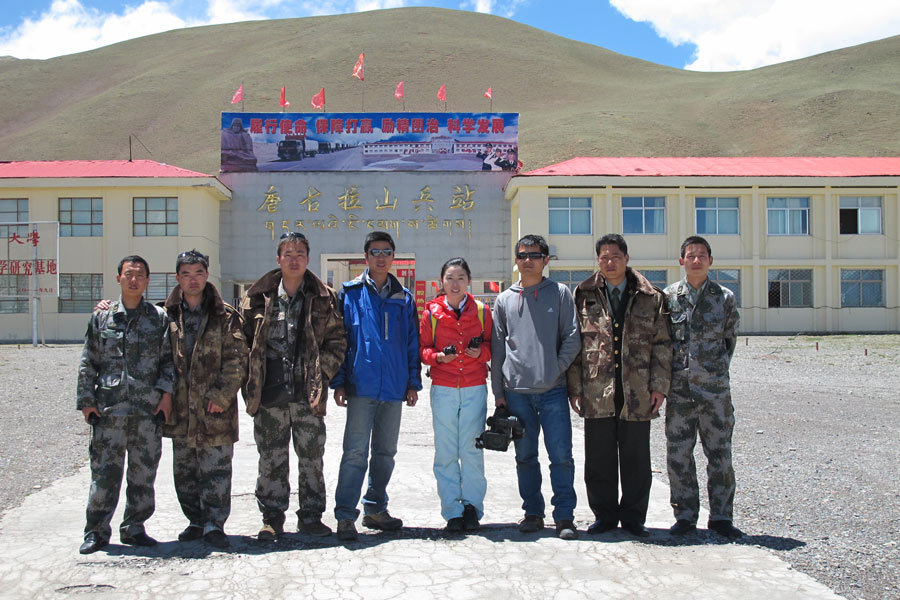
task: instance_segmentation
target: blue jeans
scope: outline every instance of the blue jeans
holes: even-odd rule
[[[487,484],[485,479],[483,450],[476,448],[474,439],[485,430],[487,387],[483,385],[459,388],[431,385],[431,404],[433,421],[435,453],[433,468],[440,500],[442,517],[446,520],[462,516],[465,504],[473,505],[480,520],[483,515],[483,505]]]
[[[368,488],[362,500],[365,515],[376,514],[387,510],[388,498],[386,487],[393,471],[403,405],[401,401],[380,401],[370,398],[352,396],[348,399],[347,416],[343,440],[343,451],[335,496],[335,506],[334,513],[337,520],[356,520],[361,512],[357,508],[368,464]],[[371,441],[371,460],[368,454]]]
[[[538,437],[540,428],[544,433],[544,442],[550,461],[550,477],[553,494],[551,501],[554,507],[552,516],[555,522],[572,519],[576,502],[574,483],[575,469],[572,448],[572,432],[567,391],[565,385],[537,394],[523,394],[505,390],[505,397],[509,411],[525,425],[524,439],[514,440],[519,491],[523,501],[522,507],[527,515],[544,516],[545,503],[541,490],[541,473],[538,458]]]

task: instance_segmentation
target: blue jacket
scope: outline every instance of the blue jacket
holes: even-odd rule
[[[405,401],[407,389],[421,390],[417,310],[411,293],[393,276],[389,274],[390,292],[388,298],[382,299],[371,285],[367,283],[368,274],[368,270],[352,281],[345,282],[339,295],[339,301],[343,308],[343,318],[348,344],[345,359],[339,371],[329,384],[332,389],[343,387],[347,395],[371,398],[381,401]]]

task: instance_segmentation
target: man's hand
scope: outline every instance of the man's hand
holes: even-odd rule
[[[651,414],[658,414],[659,410],[662,406],[665,401],[665,397],[662,393],[653,391],[650,396],[651,404]]]
[[[213,402],[212,401],[208,401],[207,411],[210,413],[223,413],[225,410]]]
[[[583,411],[582,396],[577,395],[569,397],[569,402],[572,409],[575,412],[580,416],[583,416]]]
[[[165,421],[168,422],[169,418],[172,408],[172,395],[168,392],[163,392],[161,399],[154,412],[157,413],[162,412],[165,417]]]
[[[507,406],[507,404],[504,396],[495,396],[495,408],[497,408],[503,406]]]
[[[81,409],[84,416],[85,423],[89,423],[89,419],[91,414],[95,414],[99,419],[100,415],[99,410],[95,407],[85,407]]]
[[[109,309],[110,305],[110,301],[105,299],[101,299],[96,305],[93,310],[105,310]]]
[[[418,395],[416,389],[412,389],[407,391],[406,396],[406,404],[411,407],[416,405],[418,399]]]
[[[337,405],[341,407],[347,407],[347,400],[344,388],[340,387],[335,389],[333,393],[334,399]]]

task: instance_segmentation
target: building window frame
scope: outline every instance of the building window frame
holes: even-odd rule
[[[133,197],[133,237],[178,236],[178,197]]]
[[[722,287],[731,290],[735,297],[737,307],[741,307],[741,271],[737,268],[716,268],[708,270],[708,278]]]
[[[622,206],[622,234],[655,235],[665,235],[667,231],[666,220],[666,196],[622,196],[621,200]],[[637,222],[636,218],[639,214],[640,228],[636,227]],[[661,226],[661,230],[657,230],[657,225]]]
[[[13,226],[7,224],[12,223],[27,223],[29,220],[29,198],[0,198],[0,236],[7,241],[14,232],[23,238],[28,235],[29,229],[27,224]]]
[[[98,302],[104,298],[102,273],[59,273],[59,288],[58,313],[91,313]]]
[[[813,298],[813,269],[795,268],[769,268],[768,273],[768,308],[810,308],[814,307]]]
[[[24,298],[19,295],[19,290],[28,287],[28,275],[14,274],[2,274],[0,277],[0,314],[20,314],[29,313],[28,299]]]
[[[558,283],[564,284],[574,293],[575,288],[586,279],[593,275],[595,271],[590,268],[571,268],[567,269],[561,268],[553,268],[548,271],[548,278]]]
[[[811,229],[811,199],[807,196],[772,196],[767,198],[767,235],[772,236],[809,236]],[[776,227],[784,230],[779,232]]]
[[[740,235],[740,197],[698,196],[695,200],[695,230],[698,235]],[[708,231],[701,227],[701,217],[711,213],[713,215],[715,231]],[[728,217],[733,215],[734,231],[723,231],[723,220],[728,225]]]
[[[883,196],[843,196],[839,196],[839,234],[844,235],[882,235],[884,230],[883,225]],[[877,231],[873,225],[877,220]]]
[[[841,269],[841,308],[862,307],[885,307],[885,288],[884,283],[885,273],[884,269]],[[877,293],[877,301],[873,299]]]
[[[103,237],[103,200],[99,197],[60,197],[58,201],[58,212],[60,232],[60,237]]]
[[[651,284],[663,289],[668,285],[668,270],[664,268],[656,269],[645,269],[641,268],[640,272]]]
[[[588,196],[548,196],[548,231],[550,235],[593,235],[593,229],[592,225],[593,215],[592,198]],[[586,217],[586,229],[582,222]]]
[[[153,304],[160,302],[165,301],[177,283],[176,277],[176,273],[156,272],[150,274],[148,286],[144,296],[145,300]]]

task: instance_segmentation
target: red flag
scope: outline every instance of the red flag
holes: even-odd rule
[[[446,86],[444,83],[440,88],[437,94],[437,99],[438,99],[443,102],[446,102]]]
[[[282,86],[280,94],[280,106],[285,107],[285,108],[290,106],[290,102],[286,100],[285,93],[285,86]]]
[[[485,91],[484,96],[489,99],[492,99],[492,87],[490,87]]]
[[[364,53],[361,53],[353,69],[352,76],[357,78],[362,81],[364,80],[364,61],[365,57]]]
[[[325,91],[323,86],[320,91],[320,92],[314,95],[311,100],[311,104],[314,108],[319,109],[324,107],[325,103]]]
[[[243,99],[243,84],[241,84],[237,90],[233,95],[231,102],[231,104],[235,104],[241,102]]]
[[[394,95],[396,99],[401,100],[404,98],[404,82],[400,81],[396,87]]]
[[[489,288],[491,292],[498,293],[500,292],[500,289],[499,282],[493,281],[489,281],[488,284],[488,288]]]

